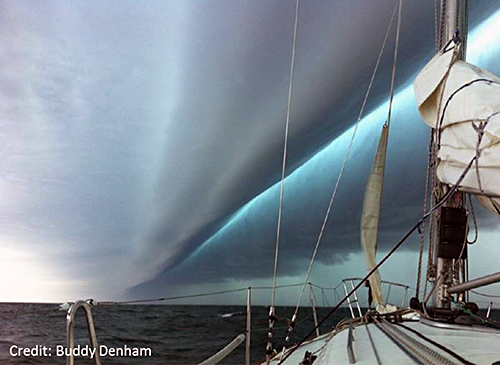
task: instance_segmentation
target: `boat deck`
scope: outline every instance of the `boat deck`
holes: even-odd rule
[[[500,331],[479,325],[460,325],[437,322],[422,318],[418,320],[393,323],[383,320],[378,323],[363,323],[335,333],[325,334],[312,341],[303,344],[300,349],[294,352],[284,363],[297,365],[301,363],[307,350],[317,357],[314,361],[313,365],[326,364],[371,364],[486,364],[490,365],[500,360]],[[271,363],[276,365],[279,361],[279,355]]]

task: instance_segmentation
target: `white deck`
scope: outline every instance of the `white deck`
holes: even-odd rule
[[[403,325],[417,331],[426,337],[440,344],[459,355],[470,363],[490,365],[495,362],[500,360],[500,331],[478,326],[452,325],[445,325],[437,328],[433,322],[426,320],[410,322],[402,322]],[[418,363],[394,342],[374,323],[353,326],[353,338],[352,347],[355,359],[355,364],[365,365],[384,364],[414,364]],[[304,357],[305,350],[312,352],[318,357],[313,364],[318,365],[350,364],[347,347],[349,330],[345,329],[334,335],[326,334],[313,341],[306,343],[283,363],[289,365],[298,365]],[[390,330],[395,328],[407,335],[412,339],[418,342],[418,346],[423,345],[442,358],[438,362],[434,356],[432,363],[439,364],[463,364],[463,362],[419,336],[404,328],[393,324],[388,324]],[[279,360],[279,356],[270,363],[277,364]],[[371,335],[373,346],[369,336],[368,331]],[[379,359],[375,356],[375,348]]]

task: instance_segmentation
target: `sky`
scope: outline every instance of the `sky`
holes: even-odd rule
[[[91,297],[97,300],[120,300],[163,297],[271,284],[279,195],[279,187],[295,8],[295,1],[151,1],[146,4],[129,1],[53,1],[42,4],[24,1],[0,2],[0,197],[0,272],[3,278],[0,301],[65,301]],[[278,285],[302,282],[383,38],[396,1],[304,1],[300,3],[294,84],[292,99]],[[434,54],[434,1],[404,2],[395,100],[390,133],[379,248],[383,255],[421,215],[429,130],[419,118],[410,84],[416,74]],[[316,284],[333,288],[343,277],[364,275],[366,269],[359,242],[359,218],[365,185],[387,110],[394,27],[367,108],[351,152],[311,278]],[[500,75],[500,7],[496,1],[471,1],[468,60]],[[476,205],[481,229],[478,243],[470,250],[471,278],[497,270],[499,221]],[[382,278],[415,285],[419,238],[416,234],[381,270]],[[244,303],[244,292],[189,301],[193,303]],[[296,290],[278,291],[277,303],[290,304],[297,300]],[[269,290],[254,294],[256,303],[269,304]],[[483,292],[500,294],[498,284]]]

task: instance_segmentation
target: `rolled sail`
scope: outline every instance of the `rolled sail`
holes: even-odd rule
[[[430,61],[417,77],[414,83],[414,90],[420,112],[426,124],[439,131],[436,135],[436,142],[439,148],[438,155],[437,177],[441,182],[453,186],[475,156],[479,157],[460,184],[459,190],[475,194],[480,202],[493,213],[500,215],[500,79],[489,72],[461,60],[454,61],[453,49],[446,52],[440,52]]]
[[[368,271],[372,270],[376,263],[376,256],[378,231],[383,184],[388,136],[388,126],[384,125],[369,179],[366,188],[361,219],[361,241],[365,254]],[[378,270],[369,277],[369,282],[374,302],[377,305],[381,305],[383,301],[381,290],[380,276]]]

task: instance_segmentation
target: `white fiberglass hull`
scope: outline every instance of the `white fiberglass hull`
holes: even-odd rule
[[[490,365],[500,360],[500,330],[479,326],[449,324],[436,322],[421,318],[420,320],[406,321],[396,324],[385,321],[381,323],[362,323],[352,327],[352,345],[351,360],[349,353],[349,328],[320,336],[314,340],[305,343],[289,357],[284,361],[283,365],[300,365],[307,351],[312,353],[316,357],[312,364],[316,365],[353,364],[367,365],[380,364],[389,364],[393,365],[410,364],[484,364]],[[280,358],[279,354],[270,363],[277,364]]]

